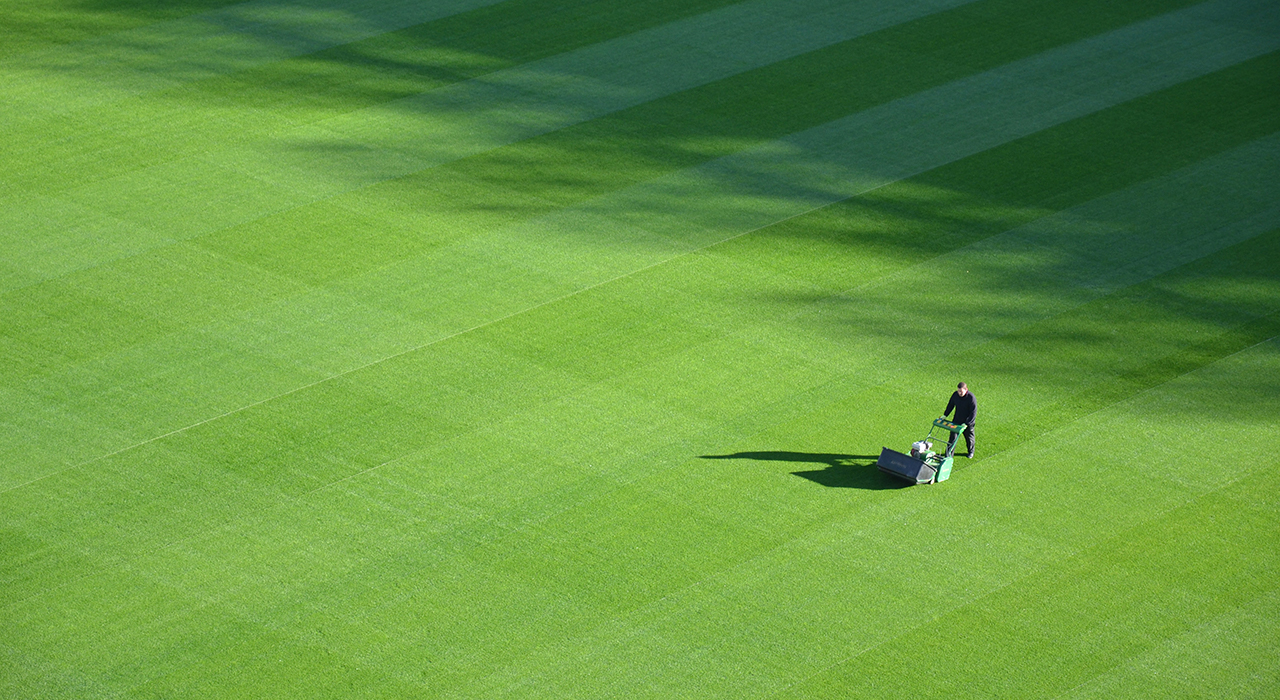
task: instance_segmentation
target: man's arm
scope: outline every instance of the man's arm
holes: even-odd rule
[[[956,400],[956,396],[954,392],[949,400],[947,405],[942,415],[945,418],[950,415],[955,408]]]

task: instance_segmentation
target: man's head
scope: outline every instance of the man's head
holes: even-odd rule
[[[960,396],[964,396],[968,393],[968,389],[966,383],[960,382],[957,386],[957,392]]]

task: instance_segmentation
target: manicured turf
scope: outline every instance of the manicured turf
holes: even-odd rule
[[[0,7],[0,624],[0,698],[425,698],[1272,697],[1280,683],[1280,420],[1280,8],[1265,0],[857,0],[649,0],[248,3],[21,2]],[[962,379],[979,399],[978,459],[961,460],[947,483],[906,488],[873,467],[881,446],[903,449],[920,437]]]

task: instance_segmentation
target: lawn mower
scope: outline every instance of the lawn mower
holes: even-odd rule
[[[894,476],[916,484],[941,482],[949,478],[953,463],[953,453],[960,434],[966,429],[965,425],[939,418],[934,420],[928,434],[924,439],[913,443],[910,453],[906,454],[884,447],[876,465],[880,470]],[[933,443],[931,437],[935,428],[940,428],[953,434],[945,454],[939,455],[932,450]]]

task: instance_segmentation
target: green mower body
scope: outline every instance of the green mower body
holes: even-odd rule
[[[950,451],[940,455],[932,451],[920,452],[913,450],[909,455],[884,447],[877,463],[877,467],[884,472],[915,484],[935,483],[947,480],[950,476],[953,464],[953,456]],[[944,429],[953,434],[962,433],[967,426],[949,421],[944,418],[934,420],[931,429],[923,442],[928,442],[935,427]]]

